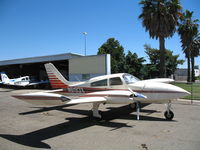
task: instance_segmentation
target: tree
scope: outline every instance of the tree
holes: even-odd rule
[[[98,50],[98,55],[101,54],[110,54],[111,56],[111,71],[112,73],[116,73],[123,72],[124,70],[125,58],[124,49],[120,44],[118,41],[113,38],[109,38]]]
[[[150,45],[145,44],[144,47],[146,51],[145,51],[148,56],[149,60],[150,60],[150,64],[146,65],[147,71],[148,69],[147,75],[148,79],[149,77],[154,78],[159,76],[159,72],[160,58],[159,60],[160,55],[160,51],[157,49],[153,48],[152,49]],[[184,60],[180,60],[178,59],[179,55],[173,55],[173,52],[169,50],[167,50],[165,51],[166,59],[166,75],[168,76],[172,75],[176,71],[177,67],[179,64],[183,64],[184,62]]]
[[[142,72],[143,64],[142,64],[145,60],[143,57],[139,58],[137,54],[129,51],[127,55],[124,54],[124,49],[120,44],[118,41],[113,38],[109,38],[98,50],[98,53],[96,54],[111,54],[111,72],[114,73],[120,73],[124,72],[132,74],[138,77],[143,78]]]
[[[178,22],[179,15],[181,10],[181,6],[179,0],[141,0],[140,5],[142,5],[142,12],[139,16],[140,19],[142,19],[142,24],[144,28],[145,26],[146,31],[150,31],[149,32],[150,37],[154,39],[154,38],[159,39],[160,59],[160,68],[159,66],[160,73],[160,77],[165,77],[166,75],[165,62],[165,38],[170,37],[172,37],[174,33],[176,30],[176,26]]]
[[[133,75],[140,78],[143,78],[143,71],[142,73],[143,64],[142,64],[145,60],[142,56],[140,59],[136,53],[131,53],[133,52],[128,51],[128,53],[125,58],[125,63],[126,61],[125,68],[125,72]]]
[[[195,59],[194,58],[199,56],[200,54],[199,50],[200,48],[200,34],[196,35],[196,36],[193,41],[191,47],[191,58],[192,72],[192,82],[195,82],[195,75],[194,71],[195,63]]]
[[[188,74],[187,81],[189,82],[191,81],[190,68],[190,63],[192,52],[191,53],[192,44],[194,40],[198,33],[198,28],[197,19],[195,20],[192,19],[193,12],[191,10],[191,12],[187,10],[183,13],[180,19],[180,22],[178,26],[178,33],[180,36],[182,45],[182,49],[185,54],[186,59],[187,57],[188,70]]]

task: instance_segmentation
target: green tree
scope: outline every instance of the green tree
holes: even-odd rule
[[[128,51],[128,53],[125,58],[125,72],[133,75],[140,78],[143,78],[143,62],[145,62],[145,60],[142,56],[140,59],[136,53],[132,53],[131,51]]]
[[[165,77],[166,75],[165,62],[165,38],[172,37],[174,33],[176,30],[176,26],[178,22],[179,15],[181,10],[181,6],[179,0],[141,0],[140,5],[142,5],[142,12],[139,16],[139,17],[142,21],[143,28],[144,26],[147,32],[148,30],[149,32],[150,37],[154,39],[154,38],[159,39],[160,59],[160,68],[159,66],[160,73],[160,77]]]
[[[113,38],[109,38],[98,50],[98,53],[96,54],[111,54],[111,72],[114,73],[120,73],[124,72],[132,74],[138,77],[143,78],[143,74],[142,70],[143,68],[143,64],[142,64],[145,60],[143,57],[139,58],[137,54],[129,51],[127,55],[124,54],[124,49],[120,44],[118,41]]]
[[[147,70],[148,70],[147,74],[148,78],[151,77],[149,78],[154,78],[159,76],[159,71],[160,61],[159,57],[160,59],[160,51],[157,49],[153,48],[152,49],[150,45],[146,45],[145,43],[144,47],[146,51],[145,51],[148,56],[150,63],[151,64],[146,65]],[[177,67],[179,64],[183,64],[184,62],[184,60],[180,60],[178,59],[179,55],[173,55],[173,52],[169,50],[166,50],[165,52],[166,58],[165,56],[166,60],[166,75],[168,76],[172,75],[176,71]]]
[[[194,71],[195,63],[195,59],[194,58],[199,56],[200,54],[200,50],[199,52],[200,48],[200,34],[197,34],[192,43],[191,48],[191,59],[192,73],[192,82],[196,81],[195,80],[195,75]]]
[[[197,25],[198,20],[197,19],[195,20],[192,19],[193,12],[191,11],[186,10],[182,15],[180,19],[180,22],[178,26],[178,33],[180,36],[182,45],[182,49],[185,54],[186,59],[187,57],[188,70],[188,74],[187,81],[190,82],[191,80],[190,68],[190,63],[192,52],[191,53],[192,44],[194,40],[198,33],[198,23]],[[193,55],[192,57],[194,57]]]
[[[124,49],[120,44],[118,41],[113,38],[109,38],[98,50],[98,55],[101,54],[110,54],[111,56],[111,72],[113,73],[117,73],[122,72],[126,69],[124,69],[125,63],[125,58]]]

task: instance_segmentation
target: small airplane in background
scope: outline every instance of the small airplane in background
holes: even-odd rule
[[[1,75],[2,82],[1,80],[0,84],[9,85],[16,86],[20,86],[22,87],[36,85],[40,84],[49,83],[46,81],[41,81],[37,82],[31,81],[29,76],[25,76],[17,78],[12,79],[8,79],[10,78],[5,74],[7,73],[2,72],[0,73]]]
[[[67,81],[55,67],[52,63],[46,63],[45,66],[52,88],[57,90],[52,90],[44,92],[29,93],[25,94],[17,95],[13,95],[14,98],[20,99],[33,104],[43,104],[47,105],[54,104],[52,105],[65,104],[71,104],[92,103],[93,105],[92,112],[93,110],[93,117],[98,118],[102,117],[98,110],[100,104],[130,104],[131,107],[137,110],[137,120],[139,120],[140,107],[140,103],[163,103],[167,104],[167,109],[164,114],[165,118],[168,120],[173,120],[174,114],[171,110],[171,101],[190,94],[190,93],[183,89],[173,85],[161,82],[170,82],[165,79],[156,79],[152,81],[150,80],[141,80],[129,74],[125,73],[106,75],[95,77],[87,81],[81,82],[71,82]]]

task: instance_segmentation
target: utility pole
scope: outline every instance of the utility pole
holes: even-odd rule
[[[86,57],[86,43],[87,45],[86,40],[87,32],[83,32],[84,38],[84,42],[85,46],[84,44],[85,55]]]

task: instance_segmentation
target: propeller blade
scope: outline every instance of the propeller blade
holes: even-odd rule
[[[148,97],[144,95],[133,91],[131,88],[128,88],[130,92],[134,94],[134,97],[143,98],[147,99],[146,98]]]

